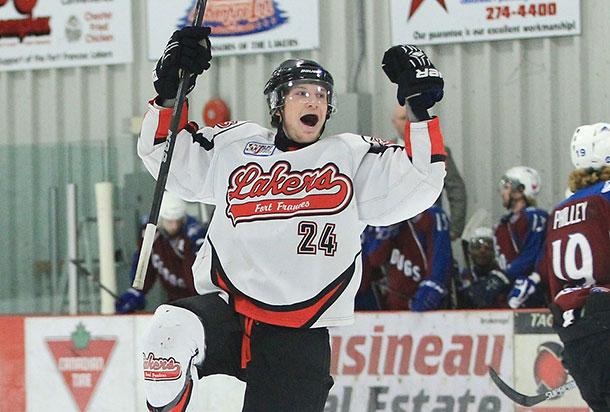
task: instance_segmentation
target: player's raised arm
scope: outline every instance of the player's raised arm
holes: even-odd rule
[[[442,99],[444,83],[441,74],[422,50],[412,45],[393,46],[385,52],[382,62],[382,67],[390,81],[398,85],[397,96],[399,104],[406,105],[409,119],[405,126],[405,143],[404,147],[372,139],[370,148],[361,161],[355,180],[358,200],[359,214],[365,223],[373,225],[386,225],[399,221],[408,219],[431,206],[441,194],[445,172],[445,161],[446,155],[438,118],[428,115],[428,109]],[[377,184],[370,184],[373,179]]]
[[[166,141],[171,120],[175,110],[174,105],[182,72],[190,73],[185,82],[186,94],[192,91],[195,86],[197,76],[210,67],[211,47],[209,38],[210,28],[192,26],[175,31],[169,40],[163,54],[157,63],[153,75],[153,84],[158,95],[150,102],[144,118],[138,143],[138,153],[151,174],[156,177],[163,160],[167,154]],[[205,128],[201,132],[195,122],[188,123],[188,101],[183,103],[173,154],[174,162],[167,178],[168,188],[186,198],[195,199],[197,192],[201,189],[205,174],[206,166],[211,160],[213,130]],[[200,149],[191,151],[193,144]],[[199,172],[192,173],[193,169]]]

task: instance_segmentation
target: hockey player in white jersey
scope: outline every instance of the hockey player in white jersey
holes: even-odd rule
[[[149,411],[197,411],[197,380],[211,374],[229,374],[246,382],[243,412],[322,412],[333,380],[329,373],[330,351],[328,327],[349,324],[354,319],[354,298],[361,279],[360,235],[366,225],[384,226],[406,220],[432,206],[443,188],[445,152],[437,118],[430,117],[427,110],[442,98],[443,78],[421,50],[413,46],[394,46],[384,53],[383,68],[390,80],[398,85],[398,99],[409,111],[405,146],[391,144],[379,139],[347,133],[320,138],[326,122],[335,110],[334,82],[330,73],[314,61],[297,59],[285,60],[272,74],[264,90],[274,131],[251,122],[229,122],[210,128],[188,123],[186,113],[180,123],[166,189],[186,200],[211,204],[216,207],[205,241],[192,267],[198,296],[159,306],[142,339],[145,392]],[[209,28],[188,28],[175,32],[155,70],[155,88],[160,95],[150,101],[138,142],[138,153],[151,174],[157,177],[181,68],[194,73],[189,85],[192,90],[196,74],[210,67]]]

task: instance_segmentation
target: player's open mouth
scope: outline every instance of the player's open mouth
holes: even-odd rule
[[[305,115],[300,118],[301,122],[308,126],[312,127],[316,125],[318,122],[318,116],[314,114],[309,114]]]

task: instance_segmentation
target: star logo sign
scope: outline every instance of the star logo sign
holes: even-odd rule
[[[417,10],[419,7],[425,0],[411,0],[411,6],[408,18],[407,20],[411,20],[410,19]],[[445,0],[435,0],[444,8],[446,12],[447,10],[447,6],[446,8]]]

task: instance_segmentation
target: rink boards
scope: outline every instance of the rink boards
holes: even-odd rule
[[[354,325],[332,329],[332,348],[331,371],[335,381],[324,412],[461,412],[466,411],[505,412],[587,412],[587,408],[576,390],[566,393],[563,397],[528,408],[518,408],[494,386],[487,373],[488,367],[493,366],[504,380],[522,393],[533,395],[540,388],[558,386],[570,379],[557,359],[562,346],[551,328],[551,316],[545,311],[440,311],[431,313],[391,312],[358,313]],[[42,410],[74,412],[119,410],[146,411],[141,381],[142,354],[138,351],[137,340],[151,315],[124,316],[28,317],[0,317],[0,411],[28,412]],[[198,395],[202,411],[240,412],[244,385],[231,377],[220,376],[203,379]]]

